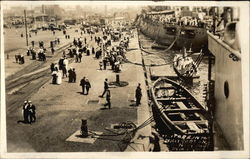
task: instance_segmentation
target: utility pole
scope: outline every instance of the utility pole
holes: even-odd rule
[[[56,25],[57,28],[57,14],[55,17]]]
[[[28,46],[28,36],[27,27],[26,14],[26,10],[24,10],[24,15],[25,25],[26,39],[26,46]]]

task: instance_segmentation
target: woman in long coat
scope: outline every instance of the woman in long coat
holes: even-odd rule
[[[60,70],[59,70],[56,75],[57,75],[57,82],[56,83],[60,85],[62,82],[62,74]]]
[[[57,75],[58,69],[59,68],[55,67],[52,73],[52,84],[57,84]]]

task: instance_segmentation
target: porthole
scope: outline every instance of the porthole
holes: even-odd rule
[[[229,96],[229,85],[228,81],[225,81],[224,84],[224,94],[227,99]]]

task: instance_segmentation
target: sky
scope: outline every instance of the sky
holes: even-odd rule
[[[25,6],[28,8],[32,8],[37,6],[58,4],[62,7],[64,8],[71,7],[78,5],[83,6],[90,6],[88,5],[95,6],[100,6],[107,5],[109,9],[110,8],[125,8],[128,6],[137,6],[137,7],[149,5],[157,5],[186,6],[233,6],[237,5],[238,6],[242,6],[242,4],[233,2],[229,2],[203,1],[195,1],[195,3],[191,1],[156,1],[158,2],[152,1],[1,1],[3,9],[8,9],[13,6]]]
[[[136,1],[128,1],[124,2],[120,1],[83,1],[31,1],[14,1],[16,2],[10,1],[4,1],[3,3],[3,7],[9,9],[10,7],[17,6],[30,6],[34,7],[44,5],[49,5],[58,4],[62,6],[63,7],[81,5],[79,6],[90,5],[107,5],[111,7],[124,8],[125,8],[128,6],[141,6],[145,5],[145,1],[143,4],[141,1],[134,2]]]

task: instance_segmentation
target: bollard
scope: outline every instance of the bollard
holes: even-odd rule
[[[85,138],[88,137],[88,133],[87,120],[86,119],[82,119],[81,130],[81,137]]]
[[[116,74],[116,83],[120,83],[120,79],[119,74]]]

